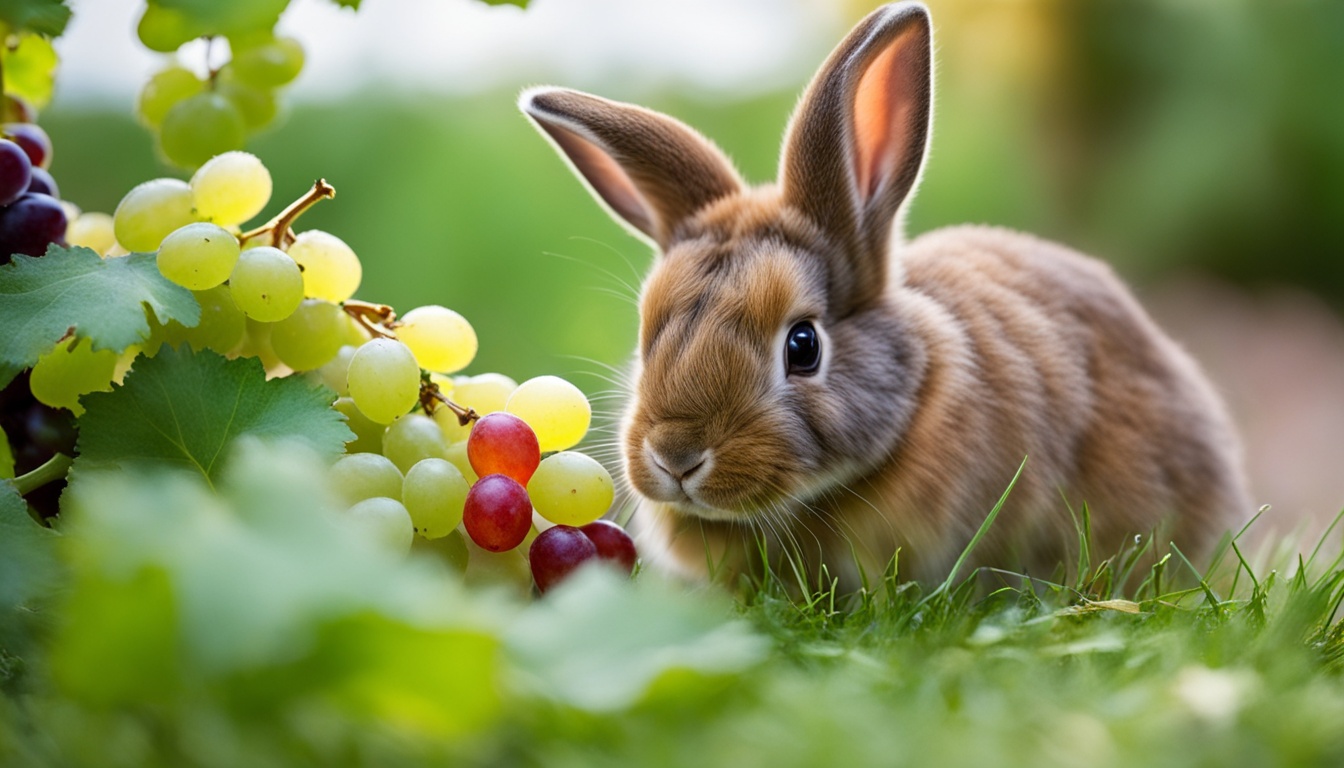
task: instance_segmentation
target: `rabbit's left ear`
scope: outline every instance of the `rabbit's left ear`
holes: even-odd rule
[[[932,78],[931,25],[927,9],[917,3],[898,3],[882,7],[865,18],[831,54],[801,98],[786,135],[779,174],[785,201],[807,215],[841,245],[850,263],[853,286],[861,292],[881,289],[885,277],[887,253],[896,215],[917,182],[925,156],[931,118]]]
[[[542,87],[524,91],[518,105],[566,157],[597,198],[619,219],[666,251],[678,225],[707,204],[743,189],[744,183],[724,154],[709,141],[680,121],[648,109],[566,89]]]

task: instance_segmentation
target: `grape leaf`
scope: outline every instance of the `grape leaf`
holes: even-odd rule
[[[52,593],[60,573],[56,558],[54,532],[37,524],[29,515],[27,505],[11,481],[0,481],[0,646],[10,647],[21,642],[32,617],[31,603]]]
[[[75,469],[93,466],[167,465],[197,470],[212,484],[217,479],[229,444],[242,435],[298,439],[330,458],[342,452],[346,441],[354,439],[340,414],[331,407],[332,392],[295,376],[268,380],[261,362],[254,358],[227,359],[210,351],[194,353],[187,347],[175,348],[164,346],[154,358],[139,358],[121,387],[84,396]]]
[[[71,329],[79,336],[91,339],[94,348],[120,351],[149,337],[150,329],[144,308],[146,304],[161,324],[174,319],[191,328],[199,322],[200,308],[191,291],[171,283],[158,272],[154,254],[135,254],[122,258],[103,259],[87,247],[68,248],[52,245],[44,257],[36,258],[16,254],[11,264],[0,267],[0,334],[0,388],[9,383],[20,370],[31,366]]]
[[[479,1],[491,6],[508,5],[513,5],[522,8],[526,8],[530,0],[481,0]]]
[[[71,11],[67,6],[65,0],[3,0],[0,4],[0,20],[13,32],[29,31],[49,37],[57,37],[63,33],[71,15]]]

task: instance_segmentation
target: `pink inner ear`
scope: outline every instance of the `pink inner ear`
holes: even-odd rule
[[[603,149],[576,133],[546,120],[539,120],[540,124],[560,146],[576,167],[612,209],[638,229],[650,235],[654,233],[654,223],[648,206],[630,178],[615,160]]]
[[[871,199],[880,187],[898,167],[901,155],[910,144],[911,114],[914,99],[902,97],[902,86],[910,81],[902,75],[913,64],[906,55],[912,35],[901,35],[874,58],[861,77],[856,90],[854,108],[855,180],[863,202]]]

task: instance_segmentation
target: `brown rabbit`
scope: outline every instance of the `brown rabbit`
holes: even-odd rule
[[[726,575],[761,567],[761,540],[777,568],[786,554],[815,577],[822,562],[845,590],[881,573],[898,549],[901,577],[941,581],[1025,460],[1025,469],[974,561],[1046,575],[1077,553],[1077,511],[1088,505],[1097,552],[1111,555],[1133,536],[1159,530],[1191,557],[1206,554],[1219,535],[1252,511],[1240,467],[1238,441],[1217,396],[1194,362],[1156,327],[1108,266],[1053,243],[1003,229],[958,226],[904,241],[902,210],[919,180],[930,132],[933,70],[930,17],[919,3],[896,3],[872,12],[832,53],[800,100],[785,136],[778,184],[748,188],[722,152],[690,127],[656,112],[565,89],[530,88],[519,103],[609,210],[662,251],[642,289],[634,386],[620,427],[625,475],[640,498],[637,515],[645,559],[694,575],[722,567]]]

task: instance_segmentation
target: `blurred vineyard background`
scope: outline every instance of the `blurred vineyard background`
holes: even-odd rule
[[[930,0],[936,25],[938,84],[933,152],[908,222],[911,235],[947,224],[981,222],[1030,230],[1104,258],[1132,281],[1155,314],[1208,366],[1244,428],[1257,499],[1280,510],[1279,530],[1328,519],[1344,505],[1344,154],[1344,4],[1335,0]],[[620,365],[632,347],[636,326],[634,289],[650,258],[647,248],[605,217],[513,106],[519,88],[545,80],[632,100],[678,116],[717,140],[753,181],[773,178],[780,135],[797,93],[824,54],[856,19],[879,3],[868,0],[784,0],[711,3],[535,0],[527,12],[440,0],[395,3],[409,35],[377,40],[364,49],[429,61],[436,31],[417,20],[415,8],[435,5],[435,24],[461,14],[494,14],[505,47],[512,21],[534,16],[572,19],[553,35],[527,38],[572,64],[564,68],[520,67],[480,79],[449,69],[447,87],[435,88],[432,69],[413,82],[375,76],[348,88],[317,81],[321,62],[341,59],[341,41],[284,20],[281,27],[302,40],[314,65],[288,93],[288,117],[250,146],[276,174],[276,195],[268,215],[324,176],[336,186],[338,197],[306,214],[301,225],[335,231],[361,254],[367,273],[357,297],[403,308],[437,302],[462,311],[480,333],[481,353],[468,372],[502,371],[520,380],[546,371],[568,376],[591,394],[607,388],[602,365]],[[142,180],[173,173],[155,157],[150,136],[132,118],[132,98],[97,98],[67,79],[41,120],[57,147],[53,170],[65,196],[88,210],[112,211],[123,192]],[[667,76],[631,44],[617,67],[609,59],[583,65],[584,49],[632,39],[642,5],[670,39],[664,46],[705,67],[727,67],[722,79]],[[74,0],[76,20],[97,6],[101,36],[130,38],[140,4],[129,0]],[[723,22],[725,29],[681,36],[686,28]],[[393,0],[363,0],[367,14]],[[85,44],[73,33],[57,47]],[[751,61],[776,63],[740,73]]]

